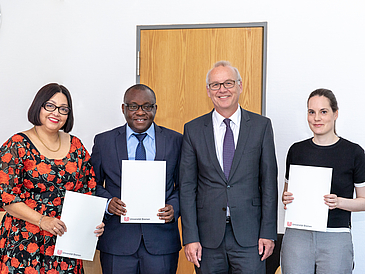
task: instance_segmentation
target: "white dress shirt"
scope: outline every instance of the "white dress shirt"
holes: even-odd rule
[[[221,115],[215,110],[214,109],[212,116],[213,127],[215,144],[216,154],[218,160],[223,171],[223,144],[225,133],[227,128],[224,122],[222,121],[226,118]],[[230,117],[228,118],[232,121],[230,121],[230,126],[233,132],[233,133],[235,148],[237,147],[237,143],[239,134],[241,117],[241,110],[239,106],[238,107],[235,113]],[[227,211],[226,213],[227,217],[230,216],[230,211],[228,203],[227,206]]]
[[[224,122],[222,121],[226,118],[221,115],[215,110],[214,109],[212,116],[214,135],[216,154],[218,160],[223,171],[223,143],[226,130],[226,126]],[[233,132],[235,148],[236,148],[239,134],[241,117],[241,111],[239,105],[238,108],[234,114],[230,117],[228,118],[232,121],[230,121],[230,126]]]

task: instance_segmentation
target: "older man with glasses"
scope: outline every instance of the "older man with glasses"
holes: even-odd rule
[[[105,225],[104,237],[99,239],[98,245],[103,273],[108,274],[116,273],[139,274],[167,274],[176,273],[179,253],[181,247],[177,221],[179,216],[178,169],[182,138],[181,134],[155,124],[154,119],[157,109],[155,92],[147,86],[138,84],[131,87],[125,92],[122,110],[127,123],[110,131],[99,134],[95,137],[91,159],[97,179],[97,195],[109,199],[104,219]],[[164,220],[164,224],[151,224],[121,223],[120,218],[125,215],[129,207],[121,199],[121,175],[122,160],[129,160],[166,161],[166,183],[165,206],[156,212],[160,219]],[[142,169],[138,174],[135,174],[135,180],[149,180],[149,174],[145,174]]]
[[[185,124],[180,167],[180,202],[183,232],[183,240],[187,259],[195,264],[202,274],[218,273],[222,274],[229,273],[237,274],[242,273],[265,274],[265,259],[272,254],[276,237],[277,215],[277,170],[272,127],[269,119],[243,109],[238,105],[239,97],[242,92],[242,80],[237,69],[233,67],[226,61],[222,61],[215,64],[213,68],[207,73],[207,93],[214,105],[214,110]]]

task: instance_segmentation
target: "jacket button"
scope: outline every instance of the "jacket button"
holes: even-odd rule
[[[221,209],[224,211],[226,211],[226,208],[224,207]]]

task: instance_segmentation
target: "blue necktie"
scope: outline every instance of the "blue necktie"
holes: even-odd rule
[[[230,119],[227,118],[222,121],[224,122],[226,126],[226,130],[223,143],[223,170],[226,178],[228,179],[234,155],[235,150],[235,146],[234,141],[233,132],[230,126]]]
[[[132,134],[137,138],[139,142],[137,146],[135,156],[135,160],[146,160],[146,153],[145,148],[143,144],[143,141],[144,139],[147,135],[147,133],[139,134],[134,134],[136,133]]]

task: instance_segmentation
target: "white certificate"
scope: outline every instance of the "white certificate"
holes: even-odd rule
[[[159,209],[165,207],[166,165],[166,161],[160,161],[122,160],[122,167],[121,190],[121,199],[126,205],[127,214],[125,216],[121,215],[121,223],[164,223],[164,220],[160,220],[157,215]]]
[[[107,199],[103,198],[70,191],[66,191],[64,202],[61,215],[61,219],[65,224],[68,230],[61,236],[57,236],[56,243],[53,255],[92,261],[94,256],[95,251],[98,238],[94,232],[99,224],[101,224],[105,211]]]
[[[332,174],[332,168],[306,166],[290,165],[288,188],[288,192],[293,193],[294,201],[287,205],[285,216],[285,227],[308,230],[325,232],[327,227],[328,213],[329,208],[324,202],[324,198],[323,196],[330,193]]]

